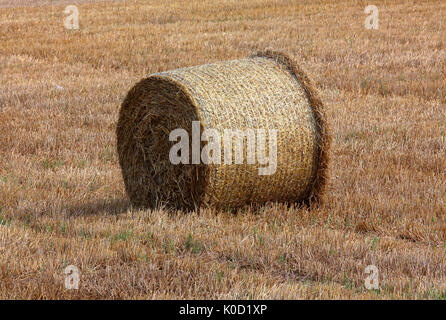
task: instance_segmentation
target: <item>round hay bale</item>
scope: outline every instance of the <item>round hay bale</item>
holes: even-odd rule
[[[310,80],[294,61],[287,55],[273,51],[263,51],[245,59],[215,63],[153,74],[138,83],[131,89],[121,107],[117,129],[117,147],[126,191],[133,205],[154,208],[161,206],[177,209],[193,210],[202,206],[221,208],[234,208],[249,204],[261,204],[267,202],[296,202],[307,201],[311,203],[320,201],[327,175],[328,151],[330,140],[323,106]],[[179,140],[168,139],[175,129],[182,129],[181,134],[187,134],[189,145],[176,153],[172,151]],[[225,135],[225,130],[242,133],[242,144],[237,145],[237,136]],[[260,155],[249,157],[255,152],[259,153],[263,144],[263,159]],[[202,137],[211,128],[216,135]],[[241,161],[235,163],[241,146]],[[172,154],[181,158],[180,162],[172,160]],[[253,133],[255,144],[248,142]],[[276,155],[276,166],[274,171],[274,150]],[[261,132],[265,133],[264,140],[260,139]],[[262,169],[270,172],[261,174]],[[221,142],[219,152],[217,142]],[[209,148],[205,153],[206,144]]]

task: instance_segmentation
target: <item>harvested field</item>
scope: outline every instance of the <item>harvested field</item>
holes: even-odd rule
[[[79,8],[80,30],[66,30],[64,25],[66,1],[18,1],[0,1],[0,298],[50,299],[62,298],[105,299],[179,298],[352,299],[446,299],[446,2],[439,0],[376,2],[379,12],[379,30],[366,30],[364,8],[370,3],[363,1],[210,1],[70,1]],[[268,47],[297,56],[320,92],[333,137],[325,203],[314,208],[269,204],[260,208],[227,212],[205,209],[201,214],[133,209],[126,195],[117,155],[115,134],[120,106],[132,85],[150,74],[190,66],[243,58]],[[77,266],[81,275],[79,290],[68,290],[64,286],[64,268],[69,265]],[[368,264],[379,269],[379,290],[368,290],[364,284]]]

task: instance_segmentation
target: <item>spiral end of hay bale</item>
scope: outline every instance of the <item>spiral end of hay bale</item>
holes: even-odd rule
[[[320,203],[327,178],[328,152],[330,137],[323,105],[312,83],[294,60],[282,53],[271,51],[263,51],[246,59],[230,61],[180,69],[154,74],[136,84],[129,92],[121,107],[116,131],[119,160],[127,193],[133,205],[151,208],[163,206],[176,209],[193,210],[203,206],[210,206],[218,208],[234,208],[249,204],[261,204],[267,202],[299,202]],[[257,176],[260,165],[250,163],[234,164],[190,162],[173,164],[169,155],[173,142],[169,138],[170,132],[179,128],[184,129],[188,137],[193,136],[191,123],[198,122],[201,132],[213,128],[222,132],[227,129],[243,131],[251,128],[277,131],[277,173],[270,176]],[[199,151],[207,144],[199,139]],[[186,153],[192,154],[193,142]]]
[[[190,128],[191,121],[199,121],[199,116],[190,95],[181,84],[170,79],[153,76],[139,82],[130,90],[121,106],[118,123],[116,131],[118,155],[127,194],[135,207],[157,208],[162,207],[193,210],[200,206],[206,181],[207,168],[202,164],[194,165],[172,164],[169,158],[169,151],[171,144],[168,138],[171,131],[180,128]]]

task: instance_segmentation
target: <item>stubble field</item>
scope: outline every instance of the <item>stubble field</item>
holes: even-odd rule
[[[0,298],[163,299],[167,298],[262,299],[446,299],[446,1],[375,1],[379,11],[379,30],[369,30],[364,27],[366,1],[274,1],[270,0],[238,1],[18,1],[0,0]],[[245,208],[237,212],[217,212],[211,209],[189,214],[133,209],[127,200],[117,159],[115,129],[120,104],[132,84],[151,73],[221,60],[242,58],[268,47],[295,55],[317,86],[326,105],[333,136],[329,181],[323,206],[311,208],[270,204],[256,210]],[[64,8],[71,3],[79,8],[80,30],[66,30]],[[79,290],[67,290],[64,286],[66,266],[75,265],[81,274]],[[379,290],[365,289],[365,267],[373,264],[379,269]]]

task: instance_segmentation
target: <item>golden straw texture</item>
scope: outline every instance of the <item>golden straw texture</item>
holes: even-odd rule
[[[163,205],[173,208],[192,210],[204,205],[219,208],[234,208],[249,204],[260,204],[270,201],[293,202],[305,201],[318,202],[325,183],[328,158],[327,153],[330,141],[323,106],[309,79],[293,60],[284,54],[272,51],[264,51],[245,59],[215,63],[154,74],[141,81],[131,89],[121,107],[117,129],[117,141],[119,158],[127,193],[135,206],[156,207]],[[277,129],[277,169],[273,175],[258,175],[258,167],[266,167],[258,163],[247,164],[246,139],[244,147],[244,160],[242,164],[224,164],[224,151],[222,146],[221,164],[171,164],[169,157],[170,148],[177,142],[169,141],[169,134],[173,129],[184,128],[192,138],[192,121],[199,121],[202,134],[205,129],[216,129],[222,136],[225,129],[239,130],[266,129],[266,150],[268,155],[269,130]],[[205,144],[201,142],[199,147],[203,148]]]

